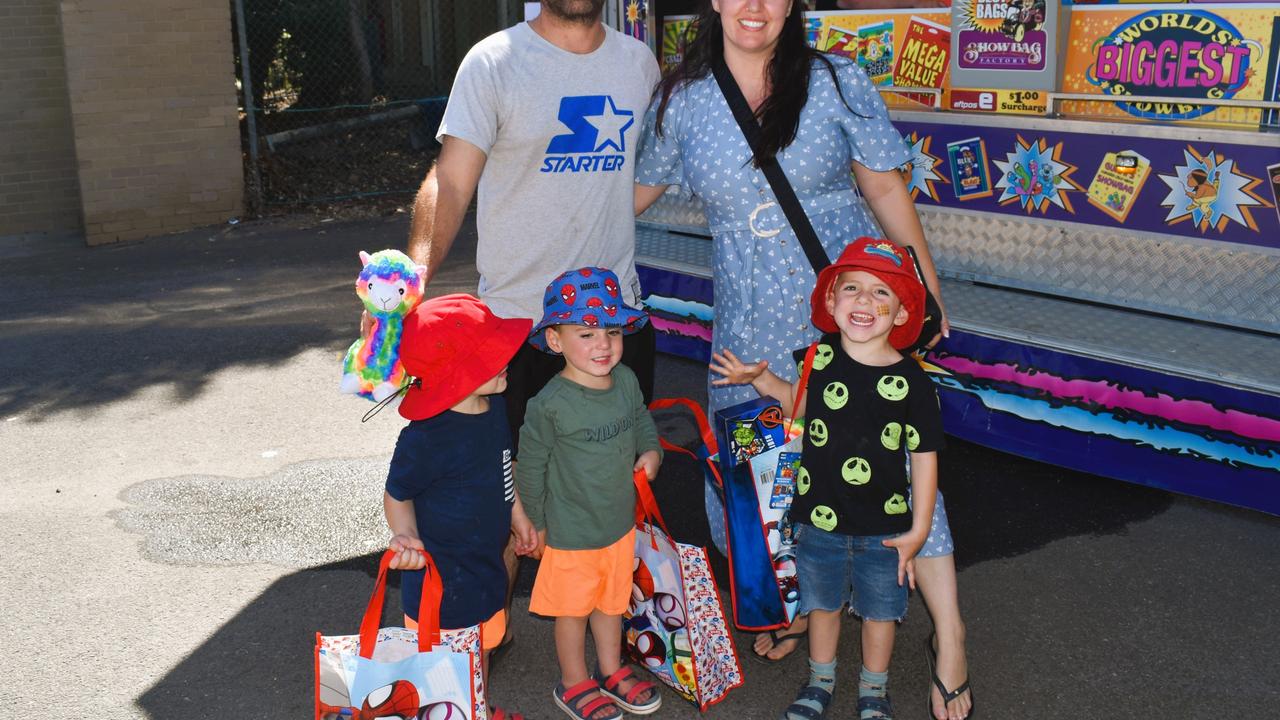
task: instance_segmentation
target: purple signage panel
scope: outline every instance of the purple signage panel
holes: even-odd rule
[[[1019,216],[1029,216],[1276,248],[1280,248],[1280,216],[1272,189],[1280,159],[1280,147],[1154,138],[1131,135],[1108,135],[992,127],[900,121],[895,124],[913,150],[913,173],[929,172],[931,181],[911,184],[916,202]],[[943,186],[965,180],[977,186],[978,159],[990,161],[990,193]]]

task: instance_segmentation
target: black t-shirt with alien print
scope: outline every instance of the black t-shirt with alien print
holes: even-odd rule
[[[905,470],[905,452],[930,452],[942,449],[944,442],[939,402],[934,384],[910,356],[886,367],[865,366],[847,355],[840,346],[838,334],[827,334],[820,341],[806,391],[806,431],[796,491],[789,517],[829,532],[859,536],[898,534],[909,531],[913,520],[907,505],[909,479]],[[802,364],[807,348],[795,351],[797,364]]]

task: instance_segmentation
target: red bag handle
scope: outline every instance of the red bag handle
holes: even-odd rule
[[[432,647],[440,644],[439,608],[443,595],[443,585],[436,567],[430,554],[423,550],[419,550],[426,560],[418,617],[418,644],[420,652],[429,652]],[[379,572],[373,592],[360,626],[360,656],[368,660],[372,657],[380,624],[385,598],[386,582],[390,563],[397,553],[389,548],[381,558]]]
[[[674,540],[663,519],[656,498],[653,493],[648,479],[643,469],[634,471],[633,479],[637,493],[636,518],[637,524],[647,522],[651,524],[656,523],[666,533],[667,537]],[[656,550],[656,539],[652,544]]]
[[[688,409],[691,413],[698,428],[700,438],[709,452],[705,458],[690,450],[673,444],[660,437],[660,445],[665,450],[676,452],[690,456],[701,462],[706,462],[710,468],[718,486],[723,485],[717,464],[709,459],[718,452],[718,445],[705,413],[701,406],[689,398],[660,398],[652,401],[648,407],[652,411],[666,409],[679,406]]]

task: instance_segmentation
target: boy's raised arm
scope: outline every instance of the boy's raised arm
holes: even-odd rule
[[[806,403],[802,400],[797,408],[795,400],[800,385],[789,383],[768,369],[768,361],[763,360],[748,366],[726,348],[719,353],[713,353],[709,368],[724,379],[712,381],[712,385],[719,386],[741,384],[751,384],[760,395],[770,397],[782,404],[784,413],[793,418],[803,416]]]

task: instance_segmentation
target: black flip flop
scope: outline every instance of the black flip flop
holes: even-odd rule
[[[759,661],[768,664],[775,664],[786,660],[801,648],[807,640],[807,628],[806,631],[780,634],[775,630],[767,631],[771,641],[771,646],[766,650],[766,654],[758,654],[752,649],[750,655]],[[796,641],[796,647],[781,658],[776,659],[768,657],[767,653],[771,651],[781,643],[789,641]]]
[[[976,704],[968,678],[953,690],[948,690],[937,675],[935,668],[937,661],[937,654],[933,647],[934,633],[925,640],[926,659],[931,680],[933,684],[939,691],[944,702],[944,709],[953,701],[966,691],[970,691],[970,710],[965,720],[973,719],[976,709]],[[933,720],[931,690],[927,693],[926,705],[929,715]]]

